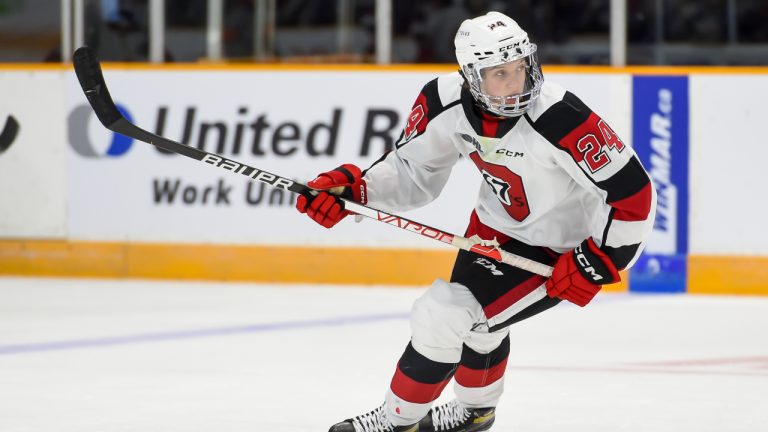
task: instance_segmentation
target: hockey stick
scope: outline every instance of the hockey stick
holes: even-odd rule
[[[13,142],[17,135],[19,130],[19,125],[16,119],[12,116],[8,116],[5,124],[0,134],[0,154],[6,151],[10,146]]]
[[[274,187],[305,195],[312,194],[313,190],[303,184],[233,160],[170,140],[144,130],[131,123],[120,114],[110,95],[103,76],[100,64],[93,50],[87,47],[81,47],[76,50],[73,57],[75,71],[82,88],[97,117],[106,128],[113,131],[171,152],[180,154],[247,177]],[[357,214],[466,250],[547,277],[552,274],[552,267],[502,250],[490,242],[477,242],[395,215],[371,208],[342,198],[345,209]]]

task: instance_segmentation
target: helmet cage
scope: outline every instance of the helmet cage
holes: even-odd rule
[[[485,58],[472,64],[468,64],[462,67],[463,73],[468,82],[470,91],[474,98],[486,111],[502,117],[517,117],[523,114],[534,100],[539,96],[543,82],[543,76],[536,52],[537,46],[531,42],[515,48],[514,55],[509,50]],[[484,92],[482,88],[483,80],[482,70],[519,60],[523,58],[525,62],[526,74],[523,92],[514,95],[500,96],[493,96]]]

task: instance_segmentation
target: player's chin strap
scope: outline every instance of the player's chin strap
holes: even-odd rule
[[[90,104],[100,121],[106,128],[132,138],[231,172],[274,187],[301,194],[309,194],[313,191],[305,185],[260,169],[159,136],[142,129],[128,121],[118,110],[111,97],[103,77],[100,65],[93,50],[82,46],[74,53],[73,61],[77,77]],[[345,199],[341,198],[346,210],[423,236],[435,240],[547,277],[552,275],[552,267],[537,262],[500,249],[499,242],[459,236]]]

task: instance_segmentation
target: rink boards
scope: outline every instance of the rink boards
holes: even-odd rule
[[[339,283],[427,284],[436,276],[448,278],[455,250],[371,220],[356,224],[349,219],[330,231],[320,228],[291,209],[296,197],[175,155],[164,154],[149,146],[104,130],[91,113],[72,72],[65,68],[17,65],[0,68],[0,129],[12,118],[19,128],[7,150],[0,154],[0,274],[201,279]],[[625,141],[632,144],[651,175],[659,193],[659,212],[647,252],[618,290],[714,293],[768,294],[768,231],[762,228],[765,210],[763,161],[768,152],[762,144],[760,123],[767,113],[762,96],[768,86],[768,69],[674,69],[546,68],[546,78],[568,87],[609,122]],[[392,146],[422,85],[437,74],[453,71],[446,67],[292,66],[167,66],[110,65],[104,73],[113,96],[123,113],[139,126],[172,139],[297,180],[311,179],[317,172],[349,162],[367,167]],[[463,233],[480,180],[472,166],[460,161],[441,197],[428,207],[402,214],[412,219],[456,233]]]

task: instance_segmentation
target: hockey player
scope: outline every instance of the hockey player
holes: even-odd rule
[[[402,211],[426,205],[439,195],[460,155],[472,161],[483,178],[474,212],[470,216],[466,237],[498,242],[502,249],[555,267],[550,279],[460,250],[449,282],[439,279],[414,303],[411,320],[412,337],[397,365],[383,404],[374,410],[331,426],[330,432],[407,432],[426,431],[471,432],[488,430],[494,422],[496,406],[503,391],[503,377],[510,348],[508,326],[547,310],[563,300],[585,307],[605,284],[620,282],[619,272],[635,262],[651,229],[655,210],[655,193],[648,176],[632,149],[624,143],[609,125],[572,93],[543,79],[534,44],[516,22],[495,11],[462,23],[454,39],[460,71],[439,77],[423,86],[395,148],[363,172],[351,163],[321,174],[308,185],[320,192],[315,196],[299,196],[297,209],[328,229],[347,215],[335,195],[339,195],[387,211]],[[430,406],[453,377],[455,400],[437,407]]]

